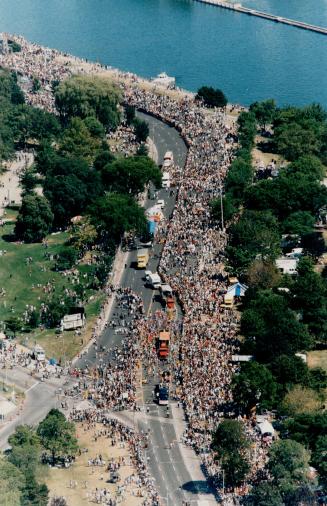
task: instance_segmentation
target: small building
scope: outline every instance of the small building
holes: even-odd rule
[[[297,265],[299,258],[280,257],[276,259],[276,266],[281,273],[283,274],[296,275],[297,273]]]

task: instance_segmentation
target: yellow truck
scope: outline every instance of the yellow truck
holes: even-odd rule
[[[149,250],[144,248],[137,251],[137,267],[140,269],[146,268],[147,265],[149,260]]]

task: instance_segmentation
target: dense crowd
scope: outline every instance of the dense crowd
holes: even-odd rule
[[[184,440],[201,453],[207,470],[214,477],[220,471],[210,451],[211,435],[224,415],[233,415],[230,384],[237,367],[232,364],[232,356],[237,349],[237,321],[235,313],[223,307],[223,294],[227,288],[228,277],[224,269],[224,252],[228,237],[223,229],[211,220],[209,203],[214,198],[219,198],[224,178],[233,156],[233,132],[226,126],[223,114],[218,110],[207,116],[200,107],[189,98],[176,102],[167,97],[144,91],[136,86],[125,90],[126,100],[137,107],[146,110],[173,125],[180,130],[189,147],[187,160],[179,189],[177,202],[168,229],[165,245],[160,263],[160,272],[177,294],[184,311],[183,330],[179,340],[179,360],[174,362],[176,384],[181,386],[181,397],[188,421],[188,427]],[[246,428],[255,446],[261,447],[261,440],[252,425],[246,421]],[[253,467],[254,472],[265,464],[266,452],[257,451]]]
[[[225,230],[211,219],[209,203],[214,198],[220,198],[224,178],[233,157],[235,132],[227,126],[223,112],[214,109],[209,116],[190,95],[174,99],[164,94],[158,94],[139,85],[136,76],[120,73],[125,102],[150,113],[176,127],[180,132],[188,146],[187,162],[180,176],[176,207],[167,226],[165,244],[160,262],[160,273],[178,295],[184,314],[183,326],[178,333],[177,346],[174,351],[173,372],[179,398],[184,407],[188,424],[183,440],[201,454],[208,474],[215,477],[219,474],[219,469],[210,448],[212,430],[216,428],[223,416],[234,414],[230,385],[236,367],[231,360],[238,346],[235,337],[237,330],[237,318],[233,311],[223,307],[223,294],[227,288],[228,278],[224,268],[224,252],[228,238]],[[89,392],[89,397],[99,409],[91,415],[97,420],[102,417],[103,409],[128,408],[137,409],[136,398],[137,369],[142,361],[150,372],[156,366],[152,343],[146,342],[146,337],[156,332],[159,314],[148,320],[144,318],[142,300],[128,289],[117,289],[116,293],[119,303],[126,308],[126,318],[113,319],[108,324],[123,330],[125,336],[119,348],[98,350],[96,338],[92,346],[103,354]],[[53,96],[50,89],[51,82],[68,77],[72,72],[65,58],[60,66],[59,52],[28,44],[22,39],[17,39],[22,47],[22,52],[3,57],[0,64],[6,59],[7,66],[30,78],[37,77],[43,85],[39,106],[53,110]],[[253,442],[253,469],[254,473],[264,465],[266,457],[261,440],[250,421],[244,420],[246,429]],[[104,69],[99,64],[93,64],[86,68],[81,60],[80,71],[93,73]],[[130,133],[119,130],[116,135],[128,146]],[[134,454],[137,461],[141,459],[141,445],[137,444]],[[30,102],[34,100],[32,92],[27,92]],[[142,342],[142,347],[135,338],[135,334]],[[145,472],[145,467],[141,464],[141,472]]]

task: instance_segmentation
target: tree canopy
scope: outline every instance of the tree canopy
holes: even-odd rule
[[[256,212],[247,210],[242,215],[239,221],[230,227],[231,240],[229,245],[226,250],[228,254],[228,260],[232,271],[236,273],[244,273],[251,263],[256,257],[260,256],[262,260],[274,260],[277,256],[280,250],[280,242],[279,237],[278,224],[276,219],[271,212],[267,211]]]
[[[213,434],[212,441],[212,448],[216,454],[216,458],[221,464],[221,466],[225,473],[225,479],[228,486],[234,486],[238,485],[242,482],[249,471],[250,467],[247,458],[247,451],[250,445],[249,441],[246,436],[243,423],[236,420],[227,419],[221,422]]]
[[[107,131],[116,128],[120,121],[120,112],[118,106],[121,100],[121,93],[117,86],[112,83],[108,78],[103,78],[96,76],[75,76],[62,82],[56,89],[55,96],[56,106],[62,121],[67,124],[72,117],[79,117],[83,119],[93,116],[100,121]]]
[[[132,231],[142,234],[146,229],[146,220],[143,209],[138,205],[134,199],[127,195],[115,193],[109,193],[104,196],[99,198],[89,206],[88,211],[92,222],[102,237],[107,239],[111,238],[115,241],[119,241],[124,233]]]
[[[291,355],[300,350],[305,350],[309,348],[311,344],[311,340],[306,328],[297,318],[295,313],[288,307],[287,302],[283,296],[266,290],[264,291],[259,291],[250,301],[242,315],[241,322],[241,333],[245,336],[248,341],[253,343],[255,355],[262,361],[266,363],[270,362],[280,355]]]
[[[226,107],[227,103],[227,99],[223,92],[219,89],[214,89],[213,87],[203,86],[200,89],[199,87],[196,97],[199,100],[203,100],[204,104],[208,107],[212,108],[217,107]]]
[[[289,439],[275,441],[270,448],[268,466],[270,472],[273,480],[273,484],[277,486],[283,497],[284,497],[293,492],[304,484],[308,482],[308,473],[309,469],[310,453],[304,446],[297,442]]]
[[[50,232],[54,217],[47,199],[42,196],[34,194],[26,194],[23,199],[15,227],[15,234],[17,238],[27,243],[38,242],[42,241],[46,236]]]
[[[253,361],[242,365],[240,373],[235,375],[233,379],[232,388],[233,396],[235,401],[248,415],[254,407],[258,404],[260,405],[260,409],[272,409],[275,405],[277,393],[277,384],[271,372],[266,366]]]
[[[123,193],[135,195],[144,190],[145,185],[152,181],[156,187],[161,187],[161,173],[157,165],[149,158],[145,156],[134,156],[136,157],[120,158],[105,166],[102,171],[102,179],[105,186],[109,191],[113,191],[119,193]]]
[[[47,416],[40,423],[37,430],[37,433],[44,448],[50,452],[52,457],[53,461],[59,456],[70,456],[75,455],[78,449],[77,440],[75,434],[75,429],[74,424],[66,420],[65,416],[57,409],[51,409]]]

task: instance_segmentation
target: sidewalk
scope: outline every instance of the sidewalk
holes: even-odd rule
[[[10,204],[21,205],[21,197],[20,176],[24,169],[31,166],[34,160],[33,154],[22,152],[17,152],[17,158],[7,165],[4,173],[0,175],[0,217],[4,217],[5,207]]]

